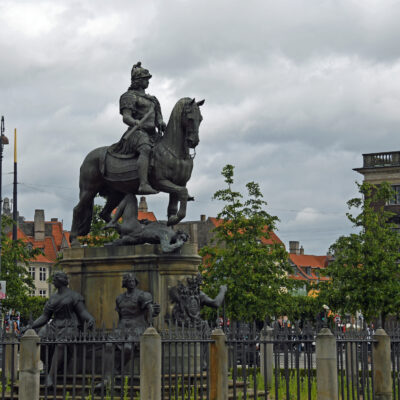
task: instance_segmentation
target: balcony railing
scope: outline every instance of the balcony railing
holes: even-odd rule
[[[400,166],[400,151],[394,151],[396,152],[373,153],[367,154],[363,154],[363,168],[381,167],[396,166]]]

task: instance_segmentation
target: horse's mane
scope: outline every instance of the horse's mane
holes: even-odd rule
[[[185,105],[192,101],[192,99],[188,97],[184,97],[179,100],[178,101],[175,105],[171,113],[167,126],[165,136],[167,136],[171,132],[177,132],[180,128],[181,120],[181,116]]]

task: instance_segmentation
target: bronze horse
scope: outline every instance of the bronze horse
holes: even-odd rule
[[[186,209],[188,198],[187,183],[190,179],[193,167],[193,158],[190,154],[190,149],[194,149],[199,144],[199,128],[202,118],[199,106],[204,105],[204,100],[198,102],[190,98],[182,98],[176,104],[173,109],[164,135],[155,145],[152,152],[152,161],[149,174],[149,180],[153,188],[159,191],[169,193],[168,216],[168,225],[175,225],[186,216]],[[107,199],[100,215],[106,222],[110,221],[112,211],[128,193],[137,194],[139,183],[135,158],[127,156],[113,154],[112,150],[113,146],[96,148],[87,155],[81,166],[79,184],[80,188],[79,201],[73,211],[73,218],[70,237],[72,242],[79,236],[83,236],[89,233],[92,219],[94,199],[98,193]],[[119,165],[119,172],[111,171],[115,165]]]

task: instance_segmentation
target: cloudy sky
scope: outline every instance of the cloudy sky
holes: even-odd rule
[[[243,2],[229,0],[161,0],[157,1],[115,0],[68,0],[50,1],[0,0],[0,114],[5,116],[6,134],[11,140],[14,128],[18,128],[19,212],[28,219],[33,219],[34,209],[45,209],[46,220],[57,216],[70,229],[73,208],[78,198],[79,166],[90,149],[116,142],[125,130],[118,108],[119,96],[129,87],[131,66],[140,60],[153,75],[148,92],[159,97],[165,121],[178,98],[189,96],[207,100],[202,110],[201,140],[189,189],[197,200],[188,207],[188,219],[199,219],[200,214],[215,216],[222,205],[211,199],[213,193],[224,185],[220,172],[226,163],[235,165],[236,189],[243,190],[247,181],[258,181],[268,204],[268,211],[280,218],[278,235],[287,246],[289,240],[299,240],[308,254],[324,254],[338,236],[352,231],[345,217],[347,200],[357,194],[355,181],[362,178],[351,168],[362,167],[362,153],[399,150],[400,106],[400,2],[388,0],[250,0]],[[12,141],[3,159],[3,196],[12,197]],[[149,207],[160,220],[166,217],[167,197],[162,195],[148,197]]]

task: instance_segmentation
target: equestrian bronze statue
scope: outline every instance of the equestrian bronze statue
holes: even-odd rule
[[[175,225],[186,216],[186,209],[189,198],[186,185],[191,176],[194,156],[190,153],[190,149],[195,149],[199,142],[199,126],[202,120],[200,106],[204,104],[204,100],[196,102],[194,98],[183,98],[178,101],[171,112],[168,124],[164,123],[159,102],[154,96],[148,95],[145,91],[151,77],[150,72],[138,63],[132,67],[131,78],[131,86],[120,98],[120,112],[128,128],[119,141],[111,146],[97,148],[88,154],[81,165],[79,183],[80,191],[78,204],[74,207],[71,231],[71,243],[76,242],[76,237],[89,234],[92,219],[94,199],[98,194],[107,200],[99,216],[107,222],[111,221],[111,212],[117,207],[127,194],[154,194],[160,191],[169,193],[169,202],[167,212],[167,226]]]

